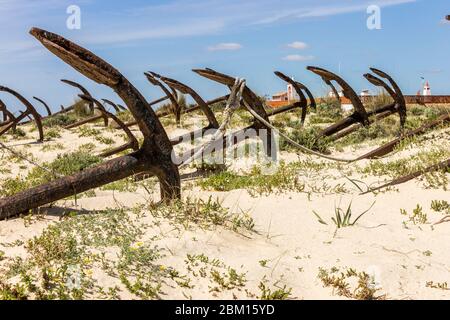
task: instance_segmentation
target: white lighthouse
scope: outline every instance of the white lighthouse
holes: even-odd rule
[[[287,95],[288,101],[296,101],[300,100],[300,96],[299,95],[296,91],[292,84],[289,83],[287,86]],[[292,79],[293,80],[295,80],[293,76]]]
[[[427,81],[424,86],[423,91],[423,96],[431,96],[431,91],[430,86],[428,81]]]

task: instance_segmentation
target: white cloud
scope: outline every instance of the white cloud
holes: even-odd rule
[[[242,47],[242,45],[238,43],[219,43],[219,44],[212,46],[208,47],[208,51],[233,51],[240,50]]]
[[[293,42],[289,44],[288,43],[288,47],[299,50],[303,50],[309,47],[308,46],[306,43],[298,41],[294,41],[296,42]]]
[[[284,57],[283,60],[288,61],[306,61],[315,59],[315,57],[310,55],[306,56],[300,55],[294,54],[296,55],[289,55]]]
[[[143,28],[140,30],[132,29],[119,32],[107,32],[105,31],[100,33],[87,36],[81,40],[86,43],[93,44],[110,44],[123,43],[143,40],[154,39],[172,38],[197,36],[214,34],[215,33],[222,29],[223,25],[221,21],[214,21],[204,20],[196,23],[176,24],[178,25]]]
[[[289,10],[282,10],[258,20],[253,24],[270,24],[285,20],[297,19],[314,18],[325,17],[346,14],[361,11],[365,11],[369,5],[377,5],[381,7],[387,7],[417,2],[417,0],[368,0],[366,1],[360,1],[360,3],[346,3],[342,1],[337,2],[335,1],[330,1],[326,5],[322,5],[320,1],[316,1],[316,4],[312,5],[291,5]]]

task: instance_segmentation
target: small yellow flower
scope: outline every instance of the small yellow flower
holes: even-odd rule
[[[164,271],[168,268],[162,265],[159,266],[161,267],[159,267],[161,271]]]
[[[131,246],[131,250],[136,250],[143,246],[145,244],[142,242],[137,242],[135,243]]]

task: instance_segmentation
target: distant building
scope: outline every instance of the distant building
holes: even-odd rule
[[[364,90],[360,93],[361,98],[362,97],[367,96],[370,96],[371,95],[370,90],[366,89]]]
[[[335,96],[334,91],[330,90],[328,94],[328,97],[331,98],[335,98]],[[344,94],[342,90],[338,91],[339,98],[340,97],[344,97]]]
[[[428,81],[427,81],[424,86],[423,91],[423,96],[431,96],[431,91],[430,86]]]
[[[279,92],[273,95],[272,95],[271,99],[267,101],[268,106],[276,107],[286,105],[300,100],[300,97],[293,86],[294,85],[288,84],[286,90],[286,91]]]
[[[273,95],[271,100],[274,101],[278,102],[281,101],[288,101],[288,93],[286,92],[281,92],[277,93]]]

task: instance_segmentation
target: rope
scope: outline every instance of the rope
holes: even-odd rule
[[[51,170],[40,165],[32,160],[29,159],[20,153],[15,151],[9,147],[4,144],[5,143],[0,142],[0,146],[5,149],[7,150],[15,156],[47,172],[51,174],[56,178],[56,177],[60,178],[63,177],[63,176],[56,173]]]
[[[306,153],[312,154],[325,159],[341,162],[351,163],[356,161],[358,159],[348,159],[338,158],[326,155],[315,151],[305,147],[299,144],[291,139],[286,135],[282,133],[276,128],[250,108],[250,107],[244,100],[244,105],[246,108],[254,117],[276,133],[278,134],[284,139],[288,142],[301,150]]]
[[[236,78],[235,83],[230,94],[227,104],[224,110],[224,121],[214,134],[209,141],[202,145],[202,147],[193,155],[189,158],[179,165],[179,168],[183,168],[201,156],[205,150],[209,146],[214,142],[225,135],[228,126],[234,113],[240,106],[240,102],[242,94],[246,84],[245,80]]]

